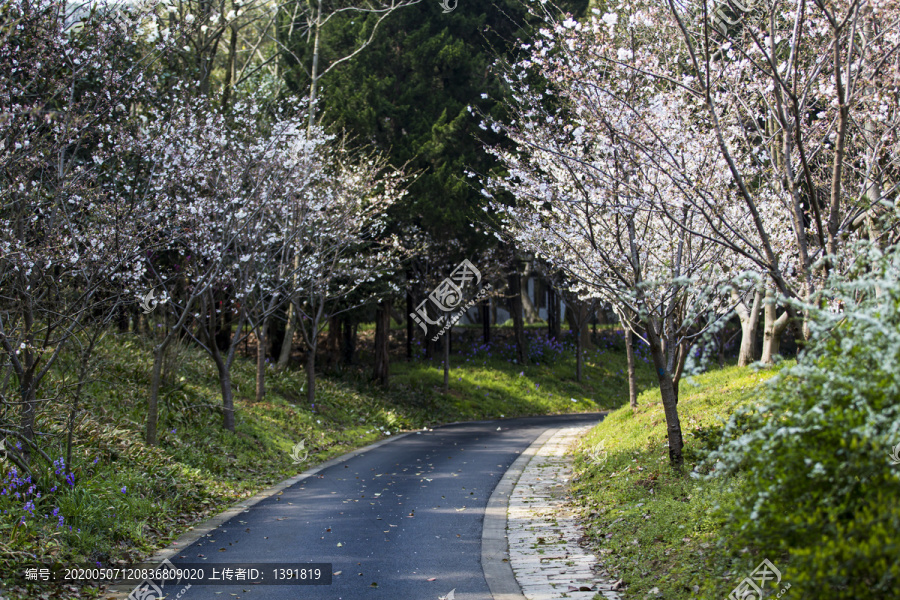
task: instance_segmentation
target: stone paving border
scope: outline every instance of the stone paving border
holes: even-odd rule
[[[605,600],[623,600],[615,590],[620,584],[600,567],[598,558],[580,546],[579,540],[583,537],[583,529],[578,521],[576,506],[566,497],[567,485],[572,476],[572,458],[568,451],[591,428],[582,426],[553,429],[546,432],[520,458],[525,464],[508,498],[508,505],[506,529],[509,553],[509,566],[521,590],[518,595],[502,596],[494,595],[495,600],[522,600],[554,600],[566,598],[581,600],[589,600],[600,594]]]
[[[509,502],[515,486],[524,470],[535,454],[557,430],[549,429],[540,436],[515,460],[498,483],[491,495],[485,510],[482,537],[482,566],[493,600],[526,600],[510,565],[507,532],[507,514]]]

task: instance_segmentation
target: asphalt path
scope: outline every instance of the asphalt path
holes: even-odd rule
[[[283,585],[192,585],[178,600],[364,600],[436,600],[455,589],[455,600],[484,600],[492,598],[481,567],[481,545],[484,510],[489,497],[506,470],[535,439],[549,428],[598,422],[600,414],[582,414],[486,421],[449,425],[403,437],[332,466],[256,504],[181,551],[171,560],[175,565],[200,562],[212,569],[218,563],[332,563],[333,583],[327,586]],[[166,586],[173,599],[178,591]]]

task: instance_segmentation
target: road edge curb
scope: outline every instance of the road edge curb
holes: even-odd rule
[[[533,459],[537,452],[560,428],[552,428],[546,430],[522,452],[509,468],[498,483],[491,495],[485,508],[482,535],[482,554],[481,561],[485,579],[488,584],[493,600],[527,600],[522,591],[512,569],[509,554],[509,547],[507,535],[508,507],[510,496],[528,463]]]

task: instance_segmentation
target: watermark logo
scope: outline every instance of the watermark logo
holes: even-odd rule
[[[142,299],[141,304],[144,314],[148,314],[154,310],[160,303],[155,297],[155,292],[151,289]],[[164,299],[162,303],[166,303]]]
[[[441,596],[437,599],[439,600],[455,600],[455,588],[449,592],[446,596]]]
[[[715,8],[710,16],[712,25],[721,35],[727,36],[729,26],[737,25],[743,17],[752,10],[752,6],[746,4],[742,4],[740,0],[717,0]]]
[[[607,460],[608,454],[605,448],[605,439],[599,442],[589,449],[586,454],[595,464],[604,464]]]
[[[727,600],[761,600],[764,596],[763,589],[768,581],[773,581],[776,587],[780,584],[782,577],[781,573],[770,560],[765,559],[753,572],[750,577],[746,578],[732,591]],[[780,598],[791,586],[789,582],[775,597]]]
[[[428,329],[427,324],[442,326],[441,331],[433,337],[431,341],[436,341],[448,328],[454,324],[477,302],[492,289],[490,284],[485,285],[476,297],[468,302],[454,315],[448,314],[460,306],[464,299],[463,290],[469,282],[473,281],[476,286],[481,282],[481,272],[468,260],[464,260],[453,272],[430,293],[427,299],[422,301],[416,309],[410,316],[423,330],[427,335]],[[435,319],[431,319],[428,313],[427,306],[429,301],[443,314]]]
[[[159,579],[159,586],[156,579],[146,579],[136,586],[128,596],[127,600],[162,600],[169,597],[169,592],[163,592],[167,582],[173,582],[174,576],[178,576],[179,572],[171,561],[165,558],[157,569],[150,569],[149,572]],[[177,599],[181,598],[186,591],[191,588],[191,584],[187,584],[174,598]],[[180,578],[173,583],[176,587],[180,582]]]
[[[128,597],[128,600],[156,600],[164,598],[164,592],[151,581],[144,581],[135,588]]]
[[[458,6],[458,0],[454,0],[454,1],[451,7],[449,0],[441,0],[439,4],[442,8],[444,14],[451,12]]]
[[[308,457],[308,451],[305,450],[305,442],[306,441],[302,440],[292,448],[291,454],[291,458],[293,459],[293,464],[299,465],[306,461]]]
[[[893,447],[890,455],[893,465],[900,465],[900,443],[899,443]],[[0,446],[0,450],[2,450],[2,446]]]

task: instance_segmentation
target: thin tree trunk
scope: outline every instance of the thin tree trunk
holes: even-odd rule
[[[425,342],[425,360],[433,360],[435,353],[435,343],[432,335],[426,335]]]
[[[326,365],[331,368],[338,364],[340,360],[341,332],[342,326],[342,316],[332,316],[329,320],[328,334],[325,341]]]
[[[627,361],[627,368],[629,391],[629,402],[633,411],[637,409],[637,390],[634,355],[633,344],[633,335],[632,330],[626,327],[625,332],[625,338]]]
[[[675,372],[673,378],[673,386],[675,394],[676,403],[677,405],[680,386],[680,381],[688,355],[693,344],[683,340],[678,346],[675,367]]]
[[[780,316],[776,318],[777,310],[777,305],[775,299],[774,291],[770,288],[766,291],[766,297],[764,309],[764,331],[763,348],[761,360],[763,364],[770,365],[774,364],[774,357],[779,353],[781,337],[788,323],[788,313],[785,312]]]
[[[280,353],[277,364],[278,369],[282,369],[286,367],[290,359],[293,348],[293,340],[295,329],[295,321],[296,317],[293,302],[289,302],[288,305],[285,326],[285,335],[282,344]],[[299,269],[299,260],[294,266]]]
[[[539,315],[528,293],[528,288],[527,284],[528,278],[525,278],[524,284],[522,286],[523,289],[521,295],[523,310],[523,315],[527,324],[533,324],[539,320]]]
[[[316,356],[316,348],[317,344],[314,340],[309,346],[306,363],[307,391],[307,399],[308,403],[313,404],[315,399],[315,394],[316,376],[315,372]]]
[[[77,416],[84,383],[87,377],[88,367],[88,363],[101,331],[100,327],[91,335],[89,344],[81,354],[81,358],[79,371],[79,375],[74,395],[73,402],[68,421],[67,432],[65,470],[67,475],[71,472],[72,454],[75,421]],[[124,306],[119,307],[120,315],[124,313]],[[128,326],[126,318],[126,333]]]
[[[443,348],[443,357],[444,379],[443,388],[444,392],[449,392],[449,373],[450,365],[449,367],[450,347],[450,338],[452,327],[444,333]]]
[[[347,317],[342,320],[343,326],[341,352],[343,361],[345,365],[352,365],[355,359],[356,341],[356,324],[351,322],[351,318]]]
[[[153,348],[154,362],[151,377],[151,384],[150,395],[148,399],[148,413],[146,431],[146,443],[152,446],[157,444],[158,401],[165,351],[173,339],[182,331],[189,316],[193,314],[192,306],[199,297],[195,296],[188,299],[182,312],[172,329],[168,329],[168,312],[164,315],[163,320],[167,327],[162,341]],[[149,331],[150,335],[156,336],[155,331]],[[201,307],[201,312],[205,314],[205,310]],[[151,329],[148,322],[148,329]]]
[[[235,432],[234,400],[231,380],[230,370],[223,362],[219,369],[220,385],[223,397],[223,427],[230,432]]]
[[[741,342],[738,361],[738,366],[748,366],[754,361],[756,353],[756,335],[758,326],[760,309],[763,297],[763,289],[758,289],[754,291],[754,297],[750,310],[742,300],[738,300],[737,292],[732,292],[733,297],[738,301],[736,305],[735,310],[739,318],[742,331]]]
[[[376,315],[375,354],[375,362],[373,376],[382,386],[387,386],[389,379],[389,344],[390,322],[391,318],[390,313],[390,305],[388,301],[383,300],[379,303]]]
[[[268,335],[268,328],[269,318],[264,318],[258,332],[257,361],[256,384],[256,402],[263,402],[265,395],[265,373],[267,353]]]
[[[222,310],[217,313],[215,308],[216,304],[214,296],[211,300],[211,315],[210,317],[213,328],[210,333],[214,335],[214,342],[220,352],[226,352],[231,345],[233,336],[234,322],[232,311],[224,309],[224,301]],[[236,335],[239,337],[243,332],[239,330]],[[216,326],[221,324],[221,328]]]
[[[561,336],[561,314],[560,299],[559,295],[551,284],[548,288],[548,336],[554,340],[559,340]]]
[[[666,360],[658,333],[654,324],[651,322],[646,325],[646,332],[650,348],[651,355],[657,374],[666,421],[670,463],[676,470],[680,470],[683,464],[683,438],[677,408],[677,395],[671,375],[666,368]]]
[[[117,310],[118,314],[118,318],[117,322],[118,328],[119,333],[128,333],[129,329],[129,315],[126,306],[120,305]]]
[[[721,327],[712,330],[712,339],[715,345],[716,356],[719,368],[724,368],[724,352],[726,329],[727,322],[724,322]],[[707,318],[707,326],[711,327],[717,318],[714,314],[710,313]]]
[[[490,344],[491,338],[491,319],[490,302],[488,299],[484,299],[481,304],[483,335],[483,342],[485,345]]]
[[[158,414],[158,400],[161,380],[161,376],[165,347],[154,348],[154,359],[151,377],[151,383],[150,394],[148,400],[148,407],[146,429],[146,443],[150,446],[155,446],[158,442],[157,434]]]
[[[406,355],[407,361],[412,360],[413,354],[413,342],[415,329],[415,325],[412,319],[412,315],[415,309],[414,300],[412,293],[408,287],[406,295]],[[407,272],[407,285],[409,285],[410,278],[410,274]]]
[[[26,307],[23,315],[25,348],[21,350],[20,366],[16,367],[16,374],[19,380],[19,394],[22,408],[20,424],[23,437],[29,442],[22,450],[22,458],[26,465],[30,462],[31,444],[34,438],[34,424],[36,419],[37,403],[35,388],[36,384],[34,377],[37,366],[33,349],[36,345],[34,331],[34,314],[32,296],[25,294],[20,294],[20,298]],[[9,346],[6,347],[9,352]]]
[[[525,345],[523,310],[522,303],[521,278],[517,270],[512,270],[509,275],[509,286],[511,296],[509,306],[512,314],[518,364],[523,365],[527,364],[527,353]]]
[[[827,252],[832,257],[836,257],[838,250],[838,238],[840,223],[840,209],[842,174],[849,117],[849,106],[846,100],[846,92],[842,73],[841,50],[842,45],[839,41],[839,32],[835,30],[833,47],[834,61],[834,72],[838,104],[838,123],[836,129],[836,135],[831,187],[830,212],[827,224]],[[810,338],[805,334],[806,340]]]
[[[592,339],[590,333],[590,319],[594,306],[594,302],[581,302],[579,308],[579,326],[581,330],[582,348],[583,350],[588,349],[593,347]]]
[[[576,382],[582,382],[583,360],[583,355],[584,337],[583,328],[579,327],[576,330]]]
[[[307,134],[310,134],[315,123],[316,107],[319,74],[318,70],[322,7],[322,0],[318,0],[316,16],[314,24],[315,32],[314,36],[313,59],[311,74],[311,80],[309,100],[309,115],[307,125]],[[294,298],[293,289],[288,307],[285,338],[281,350],[281,354],[278,361],[278,368],[285,368],[289,360],[293,344],[293,337],[295,329]],[[294,258],[294,281],[297,281],[296,271],[300,268],[300,258],[297,252]],[[307,394],[314,393],[311,388]],[[312,376],[314,382],[314,372]],[[315,358],[313,355],[313,363]]]
[[[234,398],[231,384],[232,380],[230,370],[245,322],[245,312],[241,309],[237,323],[238,336],[231,335],[231,329],[234,324],[229,310],[228,337],[228,345],[223,349],[227,351],[226,357],[222,355],[223,348],[219,345],[221,338],[216,328],[217,324],[216,300],[214,292],[210,289],[201,301],[200,314],[204,315],[204,321],[200,323],[200,332],[201,338],[218,371],[222,396],[223,418],[223,428],[231,432],[235,432]],[[220,314],[224,316],[226,312],[224,306]]]
[[[237,29],[231,25],[230,30],[229,53],[226,61],[225,78],[223,83],[223,87],[221,104],[222,112],[227,115],[230,111],[230,101],[235,74],[235,66],[237,39]]]

